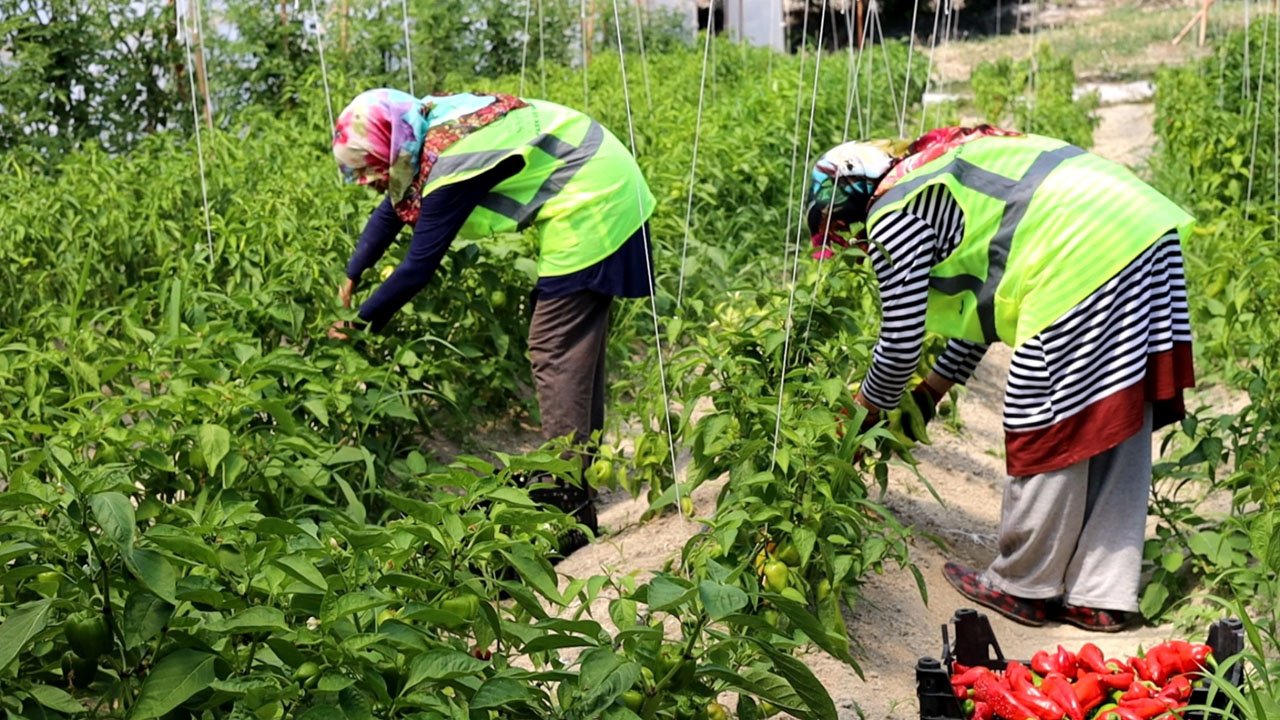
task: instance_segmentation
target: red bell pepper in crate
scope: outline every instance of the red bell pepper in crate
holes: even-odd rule
[[[1157,698],[1146,698],[1120,702],[1117,711],[1128,711],[1132,713],[1140,720],[1151,720],[1167,713],[1171,710],[1169,705]]]
[[[1121,696],[1119,700],[1123,702],[1127,700],[1150,698],[1155,696],[1159,688],[1149,681],[1135,680],[1125,692]]]
[[[1025,707],[1031,710],[1039,720],[1062,720],[1066,715],[1064,709],[1043,694],[1037,688],[1033,687],[1013,692],[1015,699]]]
[[[1099,681],[1104,687],[1111,690],[1126,690],[1131,686],[1135,678],[1132,672],[1127,671],[1122,673],[1100,674]]]
[[[1055,672],[1050,672],[1044,678],[1039,689],[1062,708],[1069,720],[1084,720],[1084,711],[1072,688],[1070,681],[1062,674]]]
[[[1170,679],[1163,688],[1161,688],[1157,694],[1159,697],[1171,699],[1180,702],[1185,702],[1190,698],[1192,691],[1192,684],[1187,675],[1181,674]]]
[[[1061,645],[1059,645],[1056,654],[1059,671],[1068,678],[1074,677],[1076,672],[1078,661],[1076,654],[1067,650]]]
[[[1103,674],[1107,674],[1113,671],[1107,666],[1100,649],[1092,643],[1085,643],[1082,647],[1078,655],[1078,663],[1088,671]]]
[[[1072,687],[1082,709],[1086,713],[1102,704],[1105,698],[1105,692],[1099,680],[1098,674],[1090,672],[1079,677]]]
[[[1015,697],[1007,686],[993,674],[979,675],[975,683],[975,696],[978,701],[989,704],[994,714],[1005,720],[1037,720],[1037,714],[1025,706]]]
[[[1034,688],[1034,682],[1030,670],[1024,665],[1016,661],[1010,661],[1006,667],[1004,676],[1011,690],[1018,692],[1030,688]]]
[[[1031,669],[1042,676],[1046,676],[1051,673],[1061,673],[1063,672],[1059,664],[1058,656],[1042,650],[1035,653],[1030,660]]]

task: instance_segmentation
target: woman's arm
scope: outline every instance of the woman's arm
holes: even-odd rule
[[[346,272],[348,279],[354,283],[358,283],[363,273],[379,261],[405,224],[397,215],[392,204],[388,198],[384,198],[370,216],[360,237],[356,247],[347,265]]]
[[[964,385],[970,378],[986,353],[989,345],[970,341],[954,339],[949,341],[943,352],[938,358],[929,375],[930,383],[934,388],[943,390],[943,394],[955,384]]]
[[[908,382],[917,369],[922,354],[929,282],[936,246],[936,235],[932,226],[912,214],[897,211],[887,216],[876,225],[869,250],[879,289],[882,309],[882,321],[880,335],[873,352],[872,362],[856,400],[869,409],[884,412],[897,407]]]
[[[381,330],[395,313],[406,304],[431,281],[450,245],[470,215],[495,186],[518,172],[524,163],[517,158],[505,162],[478,176],[440,188],[423,198],[412,240],[405,257],[392,273],[360,308],[359,315],[375,331]]]

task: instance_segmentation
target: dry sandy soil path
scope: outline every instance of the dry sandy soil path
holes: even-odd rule
[[[907,468],[895,468],[885,503],[918,532],[939,538],[948,546],[945,551],[921,537],[913,544],[913,557],[928,582],[928,603],[921,598],[910,572],[896,569],[867,580],[860,605],[845,611],[849,634],[855,641],[865,680],[859,679],[850,668],[817,651],[804,658],[835,699],[841,718],[918,718],[913,665],[921,655],[937,655],[941,648],[941,626],[961,607],[972,606],[947,585],[940,570],[950,558],[983,567],[995,555],[995,536],[1005,475],[1000,413],[1009,350],[994,346],[958,405],[963,430],[957,435],[939,428],[932,447],[920,449],[920,471],[944,500],[940,505]],[[636,573],[642,580],[674,556],[699,525],[682,517],[670,516],[639,524],[645,501],[614,496],[604,501],[601,523],[610,533],[597,543],[568,557],[557,569],[567,577],[581,577],[601,572]],[[1171,627],[1145,627],[1107,637],[1056,624],[1037,629],[1023,627],[991,614],[996,635],[1007,657],[1025,657],[1041,647],[1077,647],[1087,640],[1097,643],[1107,655],[1131,654],[1137,647],[1170,636]],[[1094,151],[1131,166],[1142,163],[1153,144],[1150,104],[1129,102],[1101,107]],[[698,516],[712,515],[719,484],[706,484],[694,496]]]

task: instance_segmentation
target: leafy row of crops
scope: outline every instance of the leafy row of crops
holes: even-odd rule
[[[1154,575],[1142,600],[1144,613],[1158,617],[1174,609],[1187,590],[1201,584],[1211,592],[1214,602],[1186,608],[1192,617],[1215,616],[1226,610],[1255,619],[1247,661],[1253,670],[1241,700],[1241,717],[1264,718],[1280,713],[1277,607],[1280,565],[1280,457],[1273,446],[1280,427],[1276,375],[1280,362],[1280,338],[1274,320],[1279,309],[1277,228],[1280,146],[1280,117],[1277,113],[1280,25],[1269,15],[1221,41],[1212,56],[1194,65],[1162,72],[1157,82],[1156,131],[1161,143],[1151,168],[1158,183],[1196,213],[1201,225],[1187,246],[1188,282],[1202,377],[1234,386],[1241,395],[1238,412],[1203,406],[1184,422],[1179,437],[1170,440],[1184,447],[1179,459],[1161,464],[1154,507],[1161,520],[1157,538],[1147,544]],[[1205,507],[1203,497],[1230,498],[1226,517]]]
[[[398,317],[392,333],[337,345],[322,336],[337,312],[332,291],[373,197],[338,184],[327,148],[327,111],[310,75],[294,90],[307,101],[293,112],[244,110],[228,128],[203,135],[204,179],[190,138],[160,133],[122,155],[87,146],[43,169],[35,152],[14,150],[1,159],[0,262],[0,615],[0,703],[13,717],[258,717],[262,718],[697,717],[723,692],[735,692],[739,718],[785,709],[798,717],[833,717],[832,699],[790,649],[813,644],[853,665],[838,603],[855,600],[859,579],[907,557],[906,530],[873,501],[873,476],[847,459],[876,438],[838,432],[838,410],[854,412],[844,387],[867,363],[873,302],[867,273],[847,260],[798,266],[792,327],[787,324],[797,183],[808,146],[826,147],[860,125],[888,133],[897,124],[883,67],[854,75],[842,61],[823,69],[809,127],[812,64],[724,44],[710,76],[689,225],[685,215],[701,75],[700,55],[690,49],[648,57],[651,105],[636,74],[624,90],[618,55],[600,55],[589,68],[589,110],[623,138],[634,128],[637,153],[662,206],[653,222],[662,327],[676,442],[694,457],[681,494],[707,478],[731,473],[721,509],[670,570],[644,582],[602,575],[561,584],[546,559],[571,520],[532,504],[512,476],[538,471],[577,475],[554,451],[438,461],[419,447],[425,435],[453,432],[529,410],[523,293],[533,282],[526,238],[455,245],[436,284]],[[616,418],[646,426],[628,457],[606,446],[620,470],[594,468],[595,480],[649,493],[656,512],[675,501],[649,308],[632,302],[614,325]],[[548,69],[547,97],[581,106],[583,76],[574,69]],[[905,82],[905,48],[890,46],[896,93]],[[337,72],[328,78],[338,99],[363,89]],[[782,368],[787,378],[780,435],[773,441]],[[513,91],[521,79],[509,76],[488,88]],[[697,398],[710,399],[710,413],[694,418]]]

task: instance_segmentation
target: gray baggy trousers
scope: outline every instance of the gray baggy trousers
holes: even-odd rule
[[[1113,449],[1055,472],[1009,479],[1004,494],[998,544],[1000,553],[984,574],[985,581],[1004,592],[1026,599],[1046,599],[1061,596],[1070,605],[1121,611],[1136,611],[1152,472],[1152,412],[1148,404],[1143,429]]]
[[[530,358],[542,419],[543,437],[550,439],[572,434],[574,443],[588,444],[592,434],[604,425],[606,347],[612,296],[586,291],[564,297],[538,299],[535,304],[528,340]]]

